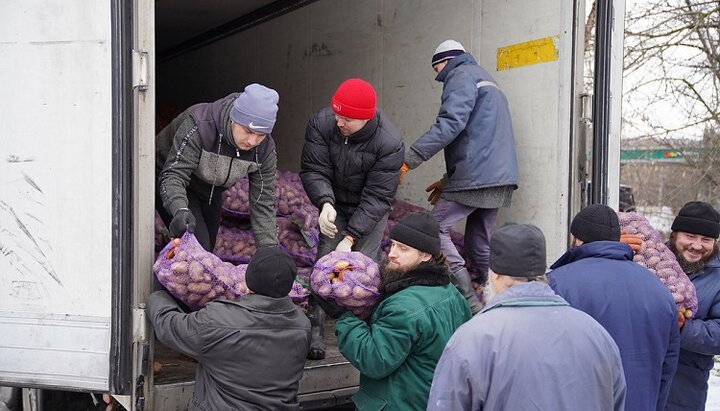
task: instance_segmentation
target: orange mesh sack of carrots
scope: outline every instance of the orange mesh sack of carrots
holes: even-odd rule
[[[171,240],[158,255],[153,267],[154,272],[158,280],[171,294],[184,303],[192,310],[198,310],[203,307],[209,302],[219,298],[236,299],[247,293],[247,288],[245,282],[245,273],[247,265],[236,266],[228,262],[224,262],[201,246],[193,234],[186,232],[181,238]]]
[[[371,259],[358,252],[350,252],[334,251],[319,259],[316,263],[311,274],[311,287],[315,294],[324,299],[332,299],[339,305],[349,309],[359,318],[364,319],[370,316],[379,298],[380,273],[378,265]]]

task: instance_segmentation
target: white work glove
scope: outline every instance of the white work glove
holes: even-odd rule
[[[337,213],[333,206],[329,203],[325,203],[322,207],[319,217],[318,221],[320,230],[322,234],[333,239],[338,230],[334,223]]]
[[[338,244],[335,250],[336,251],[350,252],[352,248],[353,243],[354,243],[351,237],[349,236],[345,236],[343,240]]]

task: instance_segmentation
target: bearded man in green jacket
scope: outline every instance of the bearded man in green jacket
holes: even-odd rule
[[[326,313],[335,319],[335,326],[340,352],[361,372],[360,389],[353,399],[358,410],[410,410],[425,409],[435,368],[446,344],[456,329],[471,318],[470,307],[465,299],[451,282],[447,262],[441,252],[438,223],[429,212],[408,214],[390,231],[391,249],[381,271],[382,281],[382,297],[368,322],[358,319],[350,312],[331,301],[317,298]]]

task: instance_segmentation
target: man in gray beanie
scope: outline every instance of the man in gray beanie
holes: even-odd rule
[[[552,271],[548,274],[549,284],[555,292],[569,302],[571,306],[587,313],[601,324],[610,334],[618,345],[622,359],[627,383],[626,410],[663,410],[667,402],[671,381],[677,362],[679,347],[679,335],[675,303],[669,291],[653,273],[633,261],[633,251],[628,244],[620,242],[621,232],[617,213],[607,205],[593,204],[580,211],[572,220],[570,228],[572,247],[551,266]]]
[[[704,409],[707,395],[709,374],[714,365],[713,355],[720,355],[720,255],[718,251],[718,238],[720,234],[720,213],[709,203],[698,201],[691,201],[683,206],[674,220],[668,246],[674,252],[679,263],[694,285],[697,293],[698,309],[690,320],[681,315],[680,351],[677,370],[673,378],[667,410],[693,410]]]
[[[478,272],[478,282],[485,283],[487,274],[490,235],[494,230],[499,208],[510,206],[513,192],[518,186],[518,173],[514,137],[507,99],[496,82],[456,40],[446,40],[439,45],[432,56],[431,64],[438,77],[434,79],[444,84],[439,112],[434,124],[405,152],[405,162],[400,172],[416,168],[443,149],[447,171],[442,179],[430,185],[426,190],[431,193],[428,199],[434,207],[432,211],[440,226],[442,250],[448,259],[453,281],[467,299],[474,314],[482,308],[474,293],[465,260],[461,257],[450,237],[451,227],[466,219],[465,244],[468,257]]]
[[[387,410],[406,409],[425,409],[434,368],[446,343],[455,330],[471,317],[469,306],[457,289],[451,284],[444,257],[441,253],[438,224],[429,212],[410,213],[390,230],[391,249],[381,268],[382,298],[367,323],[333,302],[317,297],[318,302],[329,315],[334,318],[340,353],[360,371],[360,391],[352,398],[358,410],[376,409],[381,400]]]
[[[278,244],[275,202],[275,184],[277,161],[275,145],[271,135],[277,116],[279,95],[275,90],[256,83],[247,86],[242,93],[233,93],[215,102],[197,104],[185,110],[156,136],[156,209],[173,237],[180,237],[186,230],[194,233],[201,245],[208,251],[213,251],[220,220],[221,193],[245,176],[249,178],[250,219],[257,246]]]
[[[529,409],[552,410],[624,410],[626,386],[617,345],[599,323],[571,306],[545,283],[546,255],[545,239],[540,229],[532,225],[512,224],[498,229],[492,237],[489,260],[490,269],[488,287],[494,296],[489,298],[484,310],[457,330],[448,343],[435,370],[427,410],[522,410]]]

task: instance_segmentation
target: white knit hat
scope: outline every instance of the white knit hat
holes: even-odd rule
[[[442,42],[436,49],[432,57],[431,67],[443,61],[451,59],[458,55],[465,53],[464,47],[458,42],[454,40],[449,39]]]

